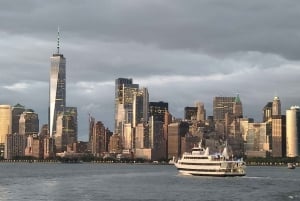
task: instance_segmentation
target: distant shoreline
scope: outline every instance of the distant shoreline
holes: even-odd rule
[[[84,163],[97,164],[136,164],[155,165],[173,165],[165,162],[158,162],[160,163],[154,162],[134,162],[114,161],[86,161],[88,162],[82,161],[70,161],[50,160],[16,160],[10,159],[8,160],[0,160],[0,163],[53,163],[60,164],[58,163],[65,164],[80,164]],[[280,167],[280,166],[284,167],[287,166],[287,163],[281,163],[261,162],[246,162],[246,166],[276,166]],[[296,163],[295,162],[296,167],[299,167],[300,165],[300,164]]]

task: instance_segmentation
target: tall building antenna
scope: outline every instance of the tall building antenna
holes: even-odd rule
[[[57,40],[57,54],[59,54],[59,47],[60,49],[59,42],[59,36],[60,38],[59,31],[59,27],[58,25],[58,29]]]

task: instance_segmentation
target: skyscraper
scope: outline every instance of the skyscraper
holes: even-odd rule
[[[50,80],[49,93],[49,128],[50,136],[51,138],[54,134],[55,136],[56,128],[56,123],[57,115],[59,112],[63,112],[64,109],[66,104],[66,60],[63,55],[64,54],[60,54],[59,49],[60,48],[59,43],[59,32],[58,30],[57,47],[57,52],[50,58],[51,62]]]
[[[25,135],[27,137],[30,135],[38,134],[39,130],[39,121],[38,114],[33,111],[32,109],[27,109],[20,115],[19,124],[19,134]]]
[[[168,103],[166,102],[161,101],[159,102],[149,102],[149,117],[154,116],[154,120],[157,121],[165,122],[165,113],[168,112]]]
[[[233,114],[233,108],[235,101],[236,98],[234,97],[214,97],[213,104],[213,113],[214,121],[225,121],[225,115],[226,113],[231,114]]]
[[[279,97],[275,96],[272,103],[272,115],[281,115],[281,103]]]
[[[139,85],[137,84],[133,84],[132,79],[123,78],[119,78],[115,80],[115,133],[120,134],[122,134],[122,128],[124,123],[132,123],[133,102],[134,94],[138,91],[139,87]]]
[[[133,118],[132,123],[134,128],[139,123],[143,123],[148,121],[149,109],[149,96],[147,88],[141,88],[143,89],[139,89],[137,93],[134,93],[133,102]]]
[[[25,107],[24,106],[20,104],[17,104],[12,107],[12,133],[19,133],[19,121],[21,114],[25,111]]]
[[[69,149],[73,150],[73,146],[76,141],[77,143],[77,108],[73,107],[66,107],[64,111],[57,114],[56,129],[55,139],[56,151],[59,152],[68,151],[68,148]]]
[[[0,144],[4,144],[6,140],[5,141],[6,137],[7,134],[11,134],[12,128],[12,109],[10,105],[0,105]]]
[[[287,157],[296,157],[299,155],[300,141],[300,111],[299,106],[293,106],[288,110],[286,110],[286,153]]]

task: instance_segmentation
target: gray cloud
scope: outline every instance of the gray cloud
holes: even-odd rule
[[[0,79],[1,103],[15,104],[20,103],[38,112],[42,123],[47,123],[48,99],[48,88],[50,65],[50,57],[56,50],[56,34],[58,25],[61,31],[61,51],[67,59],[67,105],[78,106],[80,137],[87,140],[87,114],[91,113],[113,130],[114,94],[114,80],[119,77],[130,77],[137,83],[149,89],[151,101],[165,101],[169,102],[171,112],[177,117],[183,117],[183,108],[198,101],[204,102],[209,115],[212,114],[212,100],[214,96],[234,96],[239,93],[243,103],[246,116],[261,120],[261,110],[266,103],[272,100],[275,95],[281,97],[283,109],[299,103],[298,79],[300,75],[299,58],[300,46],[298,45],[300,28],[298,21],[300,14],[300,4],[295,1],[283,1],[257,0],[249,2],[231,0],[224,2],[212,0],[190,1],[170,0],[162,1],[158,0],[150,1],[133,0],[117,1],[76,0],[71,2],[58,0],[46,2],[36,0],[20,1],[6,1],[0,3],[0,64],[1,68]]]

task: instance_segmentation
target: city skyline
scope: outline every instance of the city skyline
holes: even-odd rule
[[[78,107],[79,139],[88,139],[88,113],[103,122],[109,129],[114,130],[114,81],[118,78],[131,78],[142,87],[147,87],[149,92],[149,101],[163,101],[169,103],[169,110],[176,118],[183,118],[185,106],[194,106],[197,101],[203,102],[208,115],[212,115],[213,96],[234,96],[239,93],[243,104],[244,116],[251,117],[260,123],[264,105],[276,96],[280,98],[282,105],[282,114],[293,105],[300,105],[299,89],[300,61],[298,46],[300,26],[296,21],[300,15],[298,3],[281,1],[274,5],[271,1],[239,2],[224,4],[212,3],[208,1],[195,2],[167,1],[162,2],[126,1],[116,3],[100,1],[91,1],[80,4],[63,1],[58,5],[54,2],[20,1],[17,7],[13,2],[0,3],[3,25],[0,29],[0,45],[2,50],[0,63],[2,67],[0,91],[2,95],[0,103],[14,105],[19,103],[39,114],[40,125],[48,123],[49,88],[50,56],[55,51],[57,26],[61,28],[62,51],[68,60],[67,77],[67,104]],[[84,15],[80,14],[82,9],[87,11]],[[49,18],[48,13],[57,13]],[[287,11],[282,13],[282,9]]]

